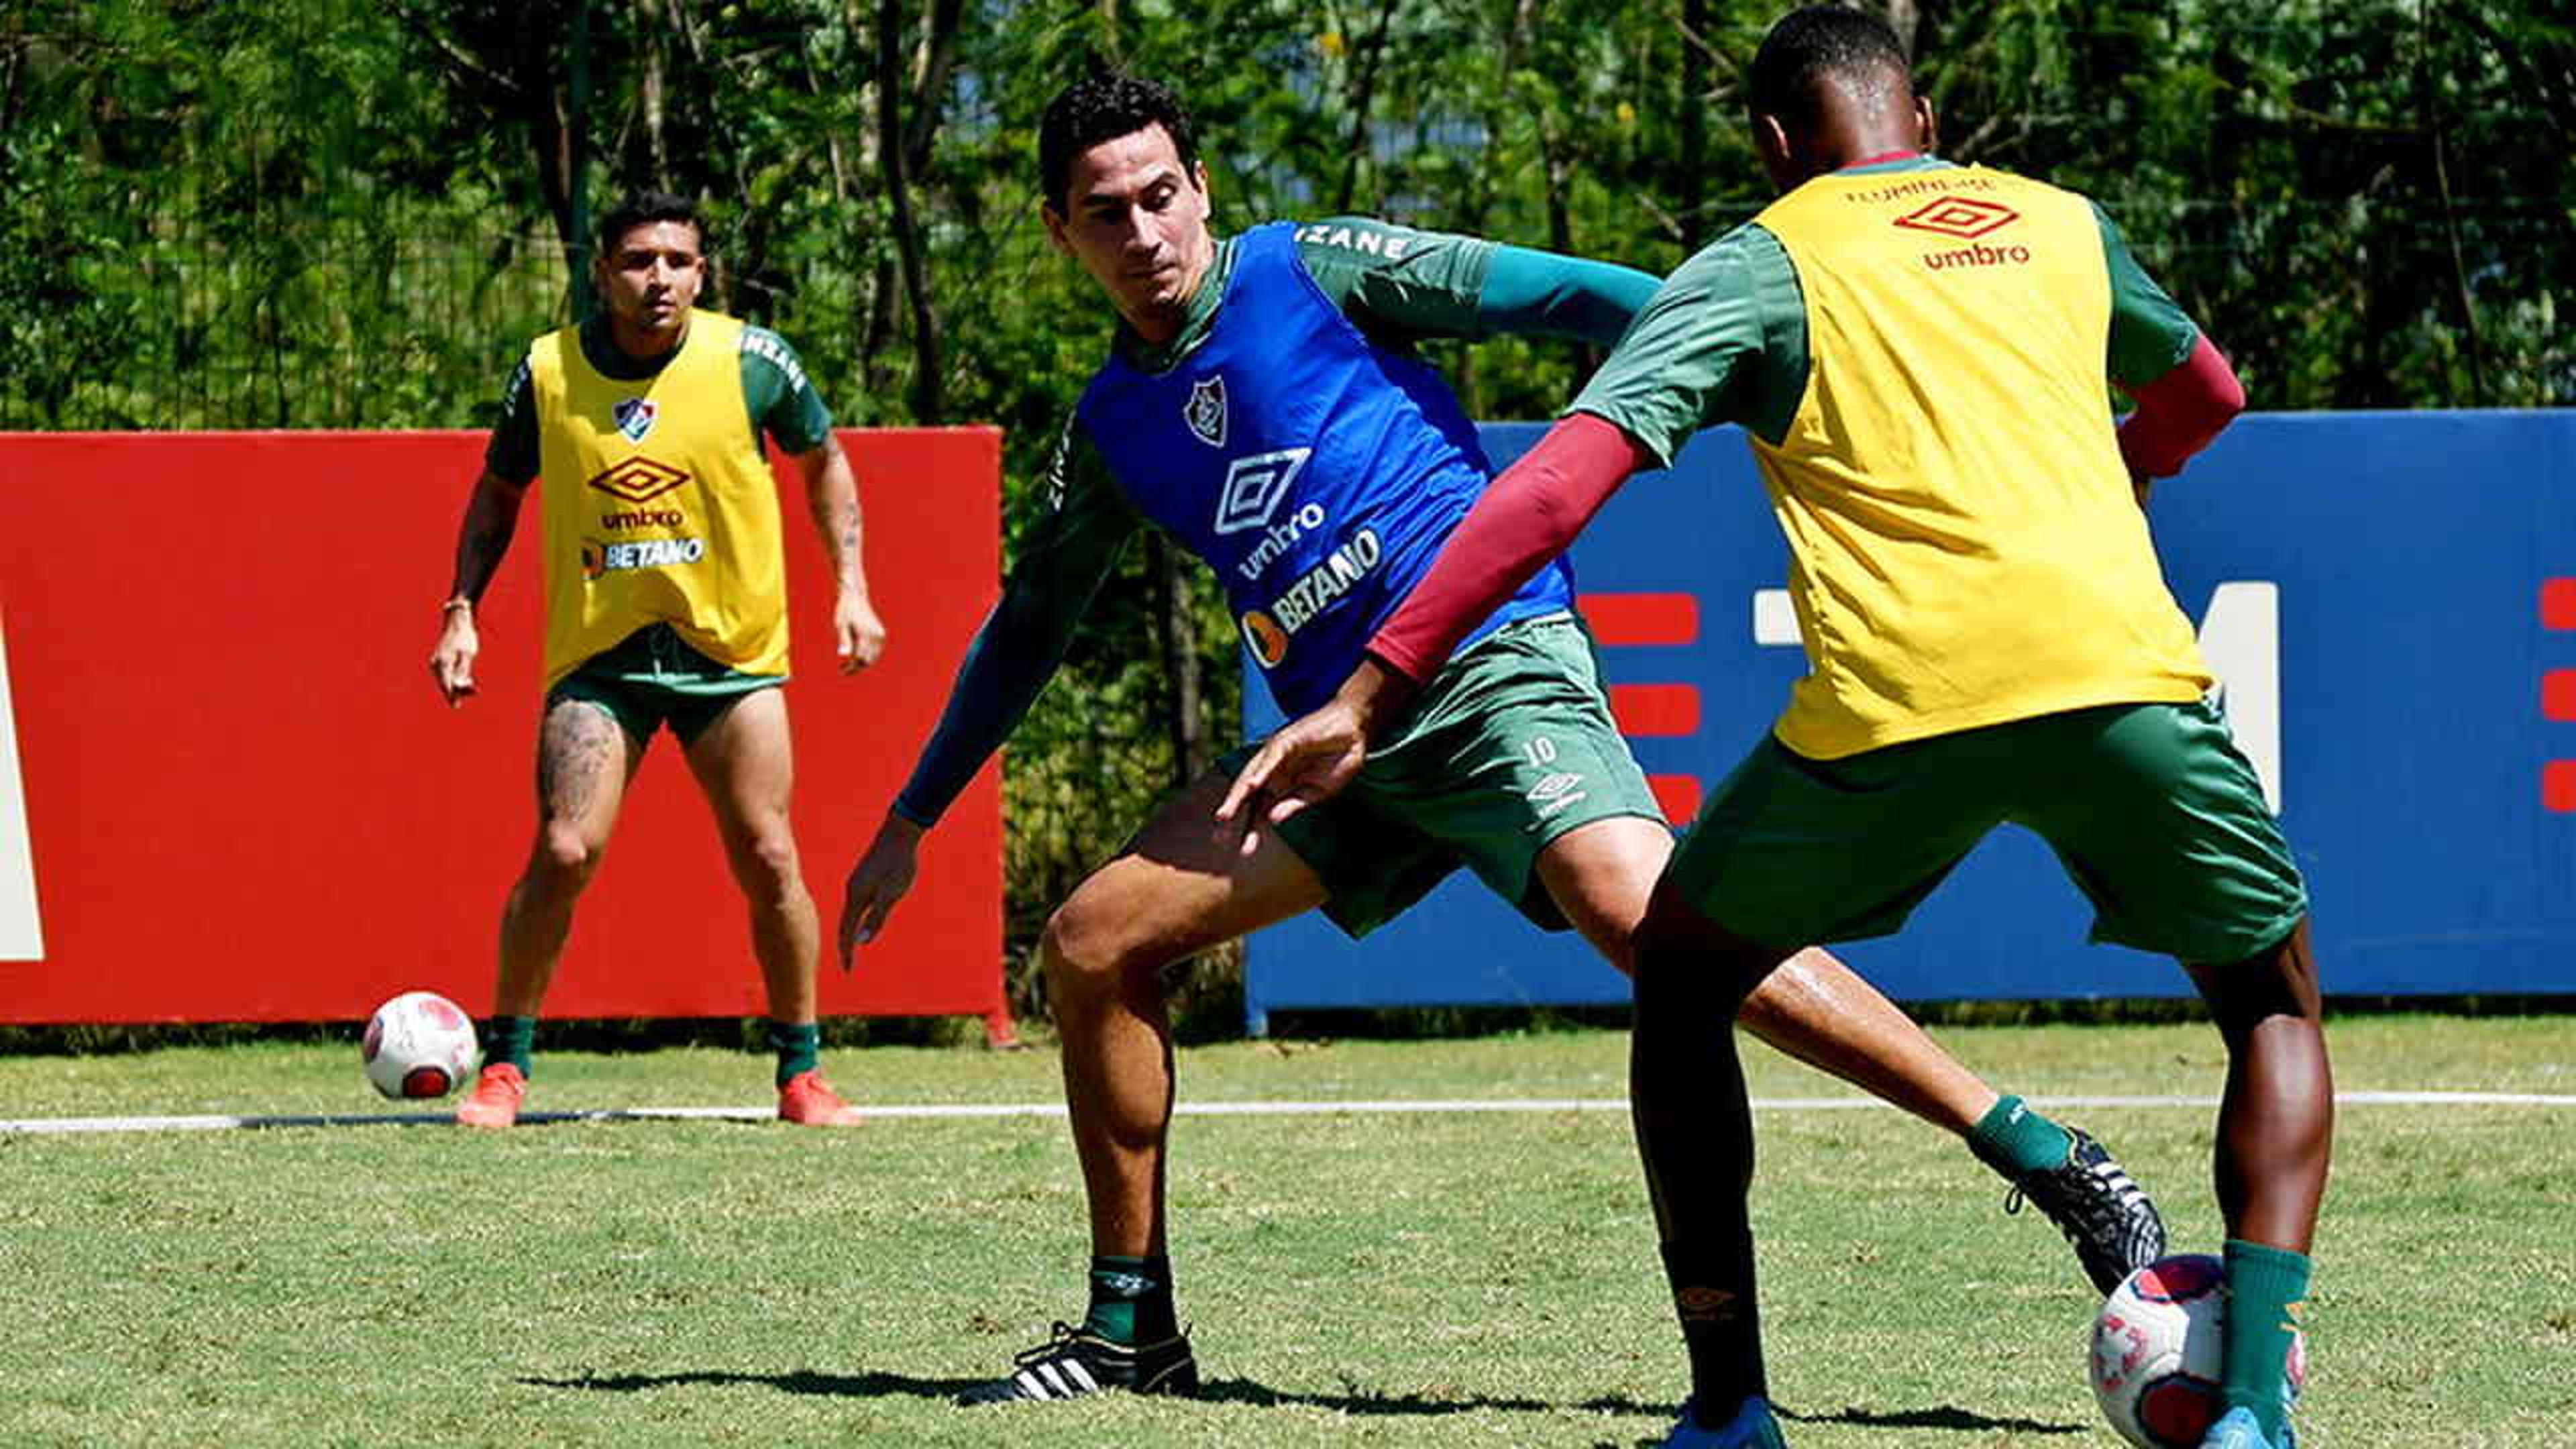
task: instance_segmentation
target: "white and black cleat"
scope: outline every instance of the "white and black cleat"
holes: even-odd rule
[[[2059,1166],[2016,1176],[2005,1204],[2007,1213],[2017,1212],[2024,1199],[2037,1206],[2061,1231],[2075,1248],[2083,1269],[2100,1293],[2109,1294],[2129,1273],[2166,1255],[2167,1238],[2160,1216],[2152,1201],[2099,1142],[2080,1130],[2068,1129],[2071,1140],[2067,1162]]]
[[[1194,1396],[1199,1390],[1198,1372],[1186,1335],[1177,1335],[1156,1343],[1132,1346],[1119,1344],[1083,1329],[1056,1322],[1048,1342],[1017,1354],[1012,1374],[960,1392],[957,1401],[962,1406],[1067,1399],[1113,1390],[1147,1394]]]

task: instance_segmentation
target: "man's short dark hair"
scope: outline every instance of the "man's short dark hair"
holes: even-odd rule
[[[708,251],[708,235],[706,225],[695,200],[667,192],[644,191],[630,194],[599,220],[596,233],[598,255],[611,255],[627,233],[638,227],[664,222],[685,223],[697,231],[699,252],[703,255]]]
[[[1747,89],[1747,108],[1756,115],[1772,115],[1793,128],[1812,127],[1821,117],[1820,86],[1828,77],[1863,83],[1888,77],[1910,83],[1910,64],[1895,31],[1879,16],[1840,5],[1817,4],[1793,12],[1776,23],[1763,40],[1751,67]]]
[[[1179,98],[1163,85],[1123,72],[1096,73],[1063,89],[1048,105],[1041,124],[1039,145],[1042,191],[1047,204],[1061,215],[1067,210],[1065,193],[1073,161],[1087,149],[1159,124],[1171,138],[1181,165],[1194,182],[1199,157],[1189,115]]]

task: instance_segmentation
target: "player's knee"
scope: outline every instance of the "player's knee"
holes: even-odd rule
[[[755,830],[733,851],[735,872],[746,893],[762,901],[781,899],[801,888],[801,867],[794,837],[782,821],[776,828]]]
[[[557,822],[546,825],[540,832],[527,872],[530,887],[555,895],[577,894],[597,870],[605,847],[569,824]]]
[[[2246,959],[2221,965],[2197,965],[2187,968],[2222,1035],[2235,1047],[2266,1023],[2284,1017],[2312,1032],[2322,1020],[2322,999],[2305,921],[2303,917],[2282,940]]]
[[[1736,938],[1694,914],[1652,910],[1630,936],[1630,972],[1635,981],[1634,995],[1641,1020],[1652,1010],[1695,1019],[1712,1015],[1725,1019],[1735,1019],[1767,975],[1791,952],[1767,950]]]
[[[1041,956],[1051,991],[1060,998],[1071,993],[1092,994],[1113,990],[1130,964],[1132,949],[1121,926],[1120,913],[1107,909],[1078,893],[1050,915],[1041,938]]]

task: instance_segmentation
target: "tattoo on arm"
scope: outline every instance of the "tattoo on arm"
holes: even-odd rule
[[[512,485],[487,471],[478,481],[459,530],[451,597],[480,598],[507,552],[513,536],[527,484]]]
[[[837,440],[827,435],[824,445],[798,459],[806,480],[810,511],[840,583],[865,588],[861,554],[863,538],[862,516],[853,471]]]

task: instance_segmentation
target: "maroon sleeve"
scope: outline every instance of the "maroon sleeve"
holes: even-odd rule
[[[2178,474],[2187,460],[2206,446],[2246,405],[2242,386],[2225,359],[2205,335],[2196,339],[2192,353],[2163,376],[2130,390],[2138,406],[2117,433],[2121,455],[2133,474],[2154,478]]]
[[[1656,465],[1619,427],[1590,413],[1574,413],[1557,423],[1534,447],[1496,479],[1444,543],[1430,570],[1373,637],[1367,651],[1389,668],[1419,683],[1436,671],[1467,632],[1496,609],[1543,566],[1566,549],[1607,499],[1633,472]]]

